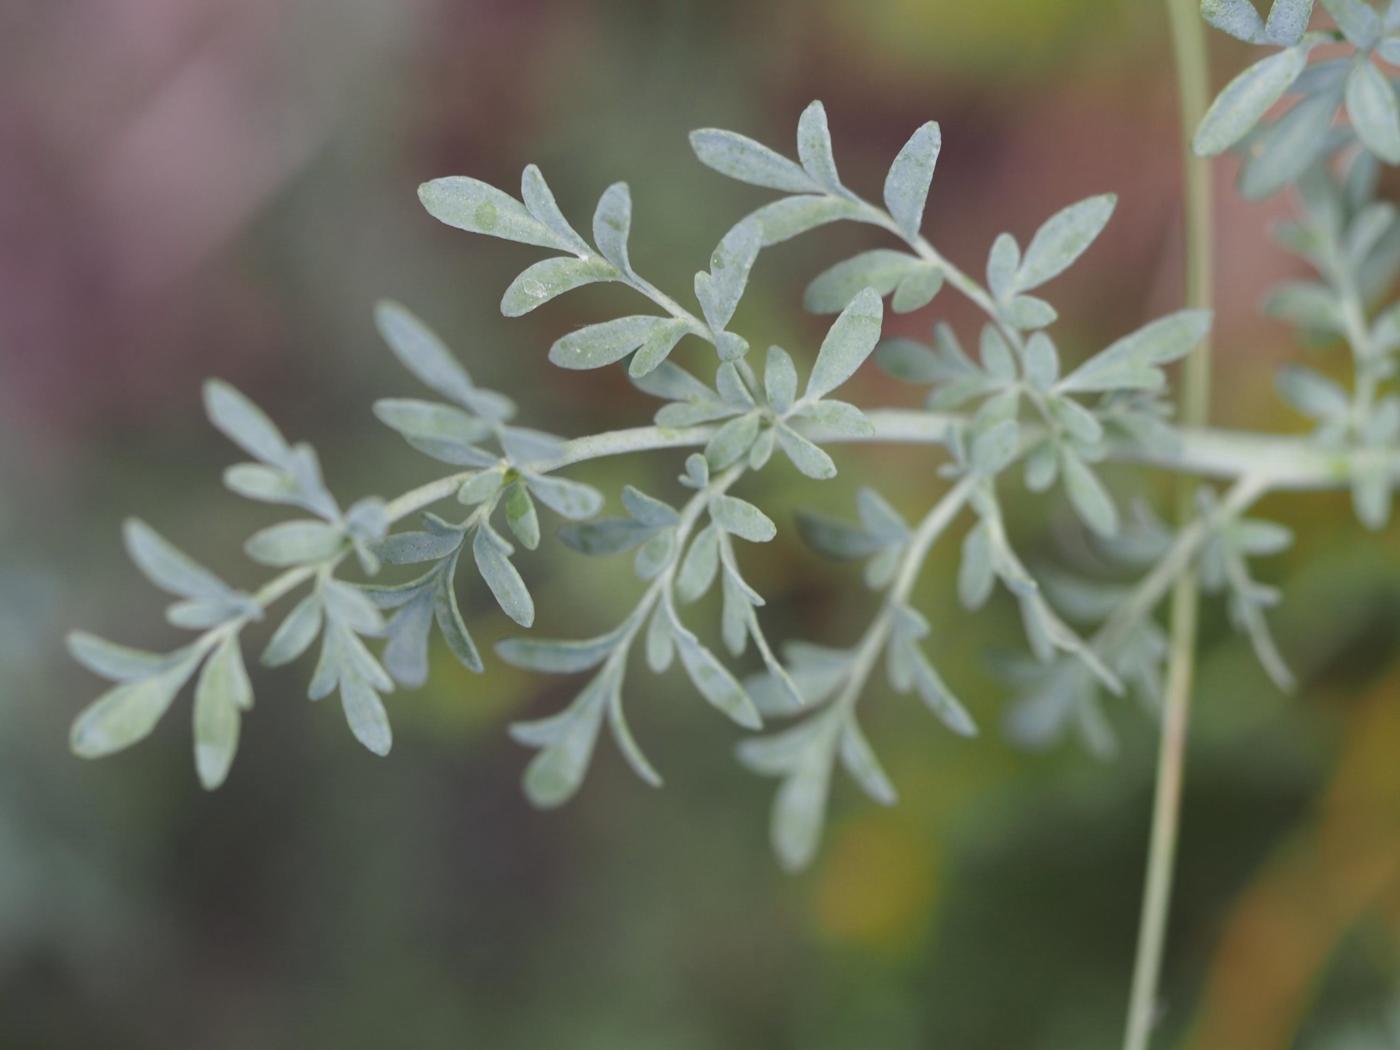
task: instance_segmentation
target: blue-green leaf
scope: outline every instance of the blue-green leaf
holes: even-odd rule
[[[224,783],[239,743],[240,711],[252,707],[252,690],[242,658],[236,634],[229,634],[218,646],[204,664],[195,690],[194,711],[194,744],[196,769],[202,784],[209,791]]]
[[[693,633],[686,629],[672,613],[671,624],[683,666],[695,687],[706,700],[745,729],[759,729],[762,725],[762,719],[742,686],[709,650],[700,643]]]
[[[883,317],[883,306],[880,297],[874,290],[867,288],[855,297],[831,326],[823,342],[808,381],[805,397],[809,399],[820,398],[849,379],[870,354],[879,338]]]
[[[168,667],[178,654],[169,655],[153,653],[120,645],[82,631],[73,631],[66,637],[67,649],[73,659],[94,673],[115,682],[124,682],[149,677]]]
[[[129,557],[154,585],[166,591],[183,597],[195,599],[227,599],[234,593],[230,587],[161,537],[150,526],[133,517],[124,523],[123,534]]]
[[[1330,130],[1341,100],[1341,88],[1334,90],[1323,90],[1305,97],[1251,138],[1239,178],[1240,192],[1249,199],[1263,199],[1299,179],[1327,148]]]
[[[1300,412],[1315,419],[1325,421],[1343,418],[1350,409],[1350,400],[1345,390],[1337,383],[1303,366],[1290,365],[1280,368],[1276,375],[1276,384],[1282,398]]]
[[[468,669],[478,673],[482,672],[483,666],[480,656],[467,628],[459,607],[453,581],[456,562],[455,558],[447,570],[439,574],[437,586],[434,591],[434,616],[440,632],[455,657]]]
[[[1016,240],[1011,234],[1003,232],[995,238],[989,252],[986,268],[987,284],[995,299],[1002,300],[1010,293],[1020,261],[1020,249]]]
[[[177,663],[155,675],[117,685],[84,710],[74,722],[70,734],[70,747],[78,757],[97,758],[124,749],[149,735],[194,670],[202,654],[194,650]]]
[[[1254,63],[1232,80],[1213,102],[1195,133],[1193,147],[1197,155],[1208,156],[1219,154],[1241,139],[1285,93],[1301,73],[1307,61],[1307,49],[1300,47],[1291,47]]]
[[[1387,78],[1369,59],[1362,57],[1357,59],[1347,80],[1346,91],[1346,104],[1348,113],[1358,136],[1366,147],[1390,164],[1400,163],[1400,105],[1397,101],[1395,88]]]
[[[712,436],[705,449],[705,456],[712,470],[721,470],[731,465],[747,452],[758,435],[759,419],[755,413],[747,413],[727,422]]]
[[[823,225],[840,220],[852,220],[860,217],[859,205],[849,200],[825,195],[802,194],[777,200],[756,210],[745,220],[757,223],[760,229],[763,247],[768,247],[785,241]]]
[[[1073,505],[1083,523],[1100,536],[1111,537],[1117,533],[1119,526],[1118,513],[1110,495],[1094,473],[1077,454],[1064,447],[1061,456],[1062,472],[1066,489]]]
[[[387,624],[385,631],[386,643],[382,652],[383,665],[395,682],[408,688],[418,688],[426,682],[428,675],[428,646],[433,617],[433,587],[431,581],[415,588],[412,597],[399,607]]]
[[[922,260],[920,265],[909,272],[898,282],[891,300],[891,307],[897,313],[908,313],[921,308],[931,302],[941,289],[944,283],[945,277],[943,268],[939,265]]]
[[[694,282],[694,291],[709,325],[716,331],[723,330],[732,318],[745,289],[751,269],[761,246],[761,234],[757,223],[741,222],[728,231],[711,256],[709,272],[697,273]]]
[[[421,203],[432,216],[447,225],[471,232],[488,235],[532,245],[569,251],[573,246],[531,215],[523,205],[504,192],[476,179],[462,175],[431,180],[420,185],[418,192]]]
[[[847,720],[841,736],[839,754],[845,769],[872,801],[889,807],[897,802],[897,793],[853,717]]]
[[[628,240],[630,233],[632,206],[629,189],[626,183],[618,182],[608,187],[600,198],[593,219],[593,235],[599,250],[608,261],[625,273],[632,272],[628,252]]]
[[[719,535],[717,527],[712,523],[699,532],[691,543],[680,566],[676,582],[677,595],[682,602],[693,602],[709,590],[717,573],[719,562]]]
[[[589,284],[617,279],[617,269],[606,261],[594,258],[581,259],[573,256],[562,256],[542,260],[529,267],[518,276],[505,291],[500,305],[501,313],[509,317],[522,316],[561,294]]]
[[[356,675],[343,675],[340,684],[340,693],[343,711],[352,733],[361,744],[374,754],[382,757],[388,754],[392,745],[392,733],[383,703],[379,695],[368,682]]]
[[[1273,0],[1264,28],[1265,38],[1272,43],[1285,46],[1292,46],[1300,40],[1307,28],[1313,9],[1313,0]]]
[[[795,193],[819,192],[821,188],[799,165],[751,139],[733,132],[716,129],[699,129],[690,134],[690,145],[701,163],[724,175],[749,184]]]
[[[603,506],[603,496],[596,489],[583,483],[560,477],[526,473],[525,480],[533,496],[552,510],[569,520],[584,520],[595,515]]]
[[[274,567],[283,567],[326,560],[337,554],[344,544],[344,537],[339,527],[323,522],[306,519],[280,523],[261,530],[250,537],[244,546],[248,556],[259,563]]]
[[[373,409],[375,416],[408,439],[434,445],[438,444],[470,447],[490,436],[492,429],[489,424],[453,406],[414,399],[398,398],[385,398],[374,402]]]
[[[831,457],[818,446],[785,425],[780,424],[775,429],[777,442],[789,459],[799,471],[808,477],[818,480],[825,480],[836,476],[837,469]]]
[[[1063,272],[1092,244],[1106,225],[1116,206],[1116,194],[1102,194],[1066,207],[1049,218],[1037,231],[1022,258],[1014,282],[1019,290],[1033,289]]]
[[[381,335],[401,364],[424,384],[458,403],[470,406],[476,392],[467,373],[438,337],[402,305],[391,301],[382,301],[375,307],[375,319]]]
[[[888,211],[902,233],[911,238],[918,234],[928,192],[941,145],[941,132],[937,122],[928,122],[919,128],[902,148],[896,157],[886,177],[883,196]]]
[[[605,667],[584,689],[569,707],[555,716],[534,722],[513,724],[511,734],[519,742],[542,749],[528,765],[523,782],[524,793],[532,804],[541,808],[554,808],[569,800],[577,791],[589,766],[604,712],[610,697],[620,688],[620,674]]]
[[[303,598],[292,610],[274,633],[262,655],[261,662],[268,667],[280,666],[296,659],[307,649],[320,631],[322,623],[322,611],[319,599],[314,593]]]
[[[1261,41],[1264,35],[1264,24],[1251,0],[1201,0],[1201,16],[1211,25],[1247,43],[1256,43]]]
[[[533,550],[538,547],[540,539],[540,527],[537,513],[524,482],[517,481],[508,488],[504,502],[504,509],[507,523],[512,532],[528,550]]]
[[[258,460],[273,465],[284,465],[290,452],[284,436],[265,414],[246,397],[225,381],[211,379],[205,383],[203,391],[206,412],[213,425],[232,441]]]
[[[561,367],[571,369],[592,369],[612,364],[640,348],[660,326],[668,326],[668,319],[656,316],[634,315],[594,324],[567,334],[555,342],[549,352],[549,361]]]
[[[522,579],[503,548],[504,543],[485,525],[479,527],[473,542],[473,554],[478,569],[501,609],[520,625],[529,628],[533,623],[535,610],[533,601]]]
[[[810,282],[804,293],[804,307],[814,313],[836,313],[845,308],[863,289],[870,288],[882,296],[894,291],[904,279],[925,267],[921,260],[909,253],[890,249],[873,249],[859,254],[836,264],[820,274]]]
[[[971,444],[970,461],[973,471],[986,476],[993,476],[1011,463],[1017,451],[1019,442],[1019,427],[1015,419],[1003,419],[976,435]]]
[[[1375,44],[1381,30],[1381,21],[1377,12],[1367,0],[1323,0],[1323,4],[1349,42],[1358,49],[1368,49]]]
[[[772,410],[781,415],[787,413],[796,397],[797,381],[797,374],[791,357],[781,347],[773,346],[768,349],[765,365],[764,378],[765,395]]]
[[[797,143],[798,155],[803,167],[812,178],[829,191],[840,192],[841,185],[834,158],[826,111],[821,101],[813,101],[804,110],[799,119],[797,133]]]
[[[629,362],[629,374],[634,378],[645,376],[657,369],[664,362],[678,343],[690,330],[688,322],[680,319],[670,319],[655,326]]]
[[[1202,310],[1182,310],[1159,319],[1116,341],[1081,365],[1056,386],[1060,392],[1087,392],[1120,389],[1158,389],[1166,382],[1159,367],[1185,356],[1206,337],[1212,318],[1211,312]]]
[[[566,245],[567,249],[581,255],[588,253],[588,246],[562,213],[539,168],[531,163],[523,170],[521,182],[522,200],[529,213],[552,232],[561,244]]]
[[[751,542],[767,542],[776,535],[776,527],[770,518],[753,504],[739,498],[721,494],[710,501],[710,512],[715,524],[724,530]]]
[[[569,674],[591,669],[599,664],[611,654],[620,642],[628,625],[624,625],[604,635],[582,640],[550,640],[527,638],[508,638],[496,644],[496,652],[507,663],[526,670],[555,674]]]

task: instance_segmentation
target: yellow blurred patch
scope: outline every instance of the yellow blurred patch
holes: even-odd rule
[[[836,825],[811,902],[821,934],[842,943],[896,953],[907,952],[918,944],[928,926],[928,919],[938,888],[939,859],[932,843],[888,812],[868,812]]]
[[[864,37],[871,50],[881,55],[884,67],[903,66],[908,73],[926,73],[931,63],[965,70],[1000,69],[1012,58],[1021,69],[1029,62],[1055,62],[1068,35],[1100,22],[1115,5],[1103,0],[981,0],[975,3],[959,2],[931,3],[926,0],[892,0],[874,5],[863,0],[830,0],[828,11],[844,39]]]
[[[1369,916],[1383,917],[1400,898],[1400,763],[1394,759],[1400,744],[1400,706],[1393,700],[1400,685],[1399,663],[1361,699],[1350,703],[1333,779],[1315,807],[1314,816],[1282,844],[1239,899],[1225,929],[1195,1022],[1191,1050],[1284,1050],[1293,1047],[1329,958],[1348,933]]]

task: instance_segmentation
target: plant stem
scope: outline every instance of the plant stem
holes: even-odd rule
[[[919,523],[909,539],[896,574],[889,587],[880,611],[857,646],[847,683],[832,706],[849,709],[855,704],[891,630],[898,607],[905,604],[932,547],[939,537],[956,518],[971,497],[977,481],[976,476],[968,475],[947,491]]]
[[[1345,489],[1361,463],[1358,454],[1324,449],[1303,437],[1218,428],[1190,427],[1178,430],[1178,442],[1172,447],[1150,450],[1109,442],[1107,459],[1229,481],[1258,474],[1269,477],[1271,490]],[[718,429],[718,423],[681,428],[645,426],[605,432],[564,442],[559,458],[523,464],[524,469],[542,473],[601,458],[649,451],[703,446]],[[883,408],[866,411],[872,430],[859,435],[797,421],[796,430],[819,443],[937,445],[947,441],[950,431],[969,416],[912,409]],[[391,502],[391,511],[420,509],[424,495],[450,496],[473,470],[441,480]],[[1400,479],[1400,452],[1383,451],[1381,467]],[[1025,425],[1027,442],[1040,436],[1033,423]],[[1376,469],[1376,451],[1372,450],[1365,466]]]
[[[1178,531],[1171,545],[1148,575],[1143,578],[1093,636],[1092,645],[1106,661],[1128,633],[1155,609],[1180,573],[1188,568],[1213,530],[1241,513],[1272,486],[1266,474],[1242,476],[1223,498],[1215,514],[1198,516]]]
[[[1158,451],[1109,445],[1109,460],[1137,463],[1197,476],[1231,480],[1254,475],[1268,476],[1271,490],[1345,489],[1358,467],[1354,454],[1328,451],[1301,437],[1204,427],[1182,428],[1176,447]],[[544,473],[585,462],[623,454],[703,446],[719,427],[713,423],[682,428],[646,426],[604,432],[564,442],[559,458],[523,465],[533,472]],[[799,432],[820,443],[940,444],[946,441],[950,430],[965,418],[958,415],[908,409],[875,409],[865,413],[873,426],[868,434],[857,435],[798,424]],[[438,478],[387,502],[386,515],[392,523],[455,494],[463,482],[478,472],[473,469]],[[1400,478],[1400,455],[1388,455],[1382,467]],[[1367,465],[1375,468],[1373,450]]]
[[[1198,624],[1198,580],[1194,566],[1181,574],[1173,591],[1170,621],[1171,639],[1157,767],[1151,833],[1136,955],[1124,1042],[1124,1050],[1147,1050],[1157,1011],[1159,985],[1175,863]],[[1208,73],[1204,32],[1196,0],[1166,0],[1178,78],[1186,208],[1186,306],[1210,309],[1212,297],[1212,221],[1211,174],[1208,162],[1191,151],[1191,138],[1208,104]],[[1203,426],[1208,413],[1210,374],[1209,344],[1205,340],[1189,355],[1183,371],[1182,421],[1185,426]],[[1192,518],[1197,481],[1183,474],[1177,481],[1177,518],[1184,524]]]
[[[707,485],[693,495],[683,508],[675,529],[673,552],[664,570],[656,576],[631,615],[634,623],[626,636],[628,645],[636,635],[658,599],[669,602],[670,590],[685,553],[686,544],[701,515],[715,498],[727,492],[746,471],[747,465],[742,462],[731,467],[723,473],[711,479]]]

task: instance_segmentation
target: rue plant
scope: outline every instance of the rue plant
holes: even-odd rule
[[[942,144],[938,123],[921,125],[894,158],[876,200],[842,179],[820,101],[799,116],[794,157],[727,130],[693,132],[694,154],[716,173],[778,194],[727,231],[693,282],[693,308],[657,287],[631,263],[631,190],[620,182],[603,192],[586,232],[563,214],[538,167],[524,169],[518,196],[464,175],[433,180],[418,191],[426,211],[451,227],[539,247],[545,254],[505,289],[500,311],[515,318],[589,284],[620,283],[638,294],[639,312],[569,331],[547,351],[554,366],[583,371],[619,365],[658,405],[652,424],[567,439],[519,424],[512,400],[479,386],[438,336],[400,304],[381,303],[375,319],[387,345],[418,385],[374,404],[377,419],[448,472],[395,498],[338,499],[326,487],[314,449],[289,440],[247,397],[217,379],[204,388],[209,419],[248,458],[223,473],[232,493],[292,511],[247,539],[246,554],[275,574],[251,590],[220,580],[140,520],[126,523],[126,549],[151,582],[174,597],[166,618],[191,639],[162,655],[72,633],[71,655],[114,685],[75,720],[71,747],[84,758],[107,755],[145,738],[192,680],[194,756],[200,782],[213,789],[227,777],[253,697],[243,647],[267,623],[260,662],[284,666],[314,650],[308,696],[338,695],[350,732],[376,755],[391,749],[385,694],[425,683],[431,634],[472,672],[486,663],[459,610],[459,591],[483,586],[509,618],[530,629],[535,601],[511,557],[549,534],[585,556],[628,557],[639,581],[634,609],[587,639],[510,638],[494,647],[500,660],[541,673],[580,676],[574,701],[547,717],[511,726],[512,737],[531,751],[523,789],[536,806],[560,806],[581,788],[603,732],[646,784],[662,780],[626,721],[627,676],[681,666],[699,697],[751,734],[737,746],[741,764],[777,782],[770,837],[780,863],[795,870],[813,859],[838,768],[878,804],[894,804],[897,791],[861,729],[858,705],[876,677],[920,699],[951,733],[974,736],[985,698],[960,699],[936,667],[930,642],[943,631],[910,602],[915,580],[936,546],[958,560],[958,597],[972,611],[1003,589],[1021,611],[1026,654],[1006,667],[1013,698],[1004,726],[1018,740],[1040,744],[1071,735],[1102,756],[1115,748],[1105,702],[1133,691],[1164,716],[1164,740],[1142,936],[1126,1046],[1147,1045],[1173,857],[1197,585],[1218,596],[1280,687],[1292,680],[1266,621],[1278,592],[1255,579],[1254,563],[1289,546],[1290,530],[1250,512],[1271,491],[1348,488],[1363,526],[1384,525],[1400,460],[1400,399],[1393,390],[1400,307],[1381,302],[1400,271],[1400,230],[1392,204],[1375,198],[1379,165],[1400,163],[1400,104],[1384,62],[1400,61],[1400,0],[1379,11],[1362,0],[1322,0],[1335,28],[1312,28],[1312,0],[1277,0],[1265,17],[1247,0],[1204,0],[1205,21],[1269,52],[1233,79],[1207,109],[1201,28],[1191,0],[1169,0],[1182,76],[1183,111],[1196,155],[1240,151],[1240,191],[1253,198],[1288,190],[1294,215],[1276,234],[1317,276],[1280,285],[1264,305],[1312,344],[1339,344],[1352,355],[1349,385],[1297,364],[1278,373],[1278,393],[1314,426],[1305,437],[1225,430],[1204,426],[1209,310],[1209,186],[1201,159],[1188,160],[1189,308],[1148,321],[1080,361],[1064,361],[1054,337],[1053,281],[1088,251],[1115,211],[1113,195],[1095,195],[1051,213],[1026,242],[1002,232],[975,273],[954,264],[923,233],[922,217]],[[838,472],[831,450],[847,442],[933,445],[944,457],[927,511],[909,522],[873,489],[861,489],[850,519],[802,514],[797,531],[821,554],[862,564],[864,583],[883,597],[860,636],[774,641],[763,627],[764,600],[745,575],[746,550],[777,535],[753,478],[778,456],[818,484]],[[841,221],[869,227],[873,245],[812,279],[803,305],[834,319],[818,347],[760,346],[730,326],[762,249]],[[1101,580],[1031,569],[1006,529],[1003,492],[1062,493],[1115,574]],[[599,517],[605,498],[570,469],[594,459],[673,448],[681,497],[624,487],[621,517]],[[1184,478],[1175,522],[1121,503],[1100,476],[1111,461]],[[936,323],[928,341],[881,337],[885,311],[919,312],[950,293],[968,298],[986,317],[975,332]],[[921,408],[857,406],[836,396],[855,372],[872,364],[919,390]],[[717,645],[689,608],[716,587],[721,593]],[[1179,413],[1164,369],[1189,356]],[[1157,617],[1175,590],[1169,631]]]

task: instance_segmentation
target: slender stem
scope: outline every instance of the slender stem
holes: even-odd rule
[[[1232,479],[1253,475],[1267,475],[1272,489],[1303,490],[1345,488],[1356,469],[1377,469],[1377,457],[1384,457],[1380,464],[1400,479],[1400,451],[1365,450],[1357,453],[1327,451],[1301,438],[1209,428],[1182,429],[1176,448],[1148,452],[1136,448],[1110,447],[1109,458],[1205,477]],[[715,424],[679,428],[648,426],[609,431],[565,442],[558,457],[524,465],[533,473],[545,473],[581,463],[622,454],[703,446],[718,429]],[[879,409],[866,413],[872,428],[865,434],[826,430],[818,426],[799,424],[798,429],[812,439],[825,443],[943,444],[961,416],[902,409]],[[478,470],[469,470],[441,477],[406,492],[385,503],[386,519],[392,524],[452,496]],[[301,569],[291,569],[266,583],[255,596],[261,606],[270,605],[308,578]]]
[[[269,581],[253,595],[254,600],[260,607],[265,609],[306,581],[314,577],[319,567],[315,565],[306,565],[290,569]]]
[[[1356,453],[1326,451],[1302,438],[1200,427],[1182,428],[1176,447],[1148,452],[1134,447],[1110,447],[1109,458],[1205,477],[1235,479],[1255,475],[1268,476],[1271,489],[1305,490],[1347,487],[1355,470],[1383,467],[1400,479],[1400,450],[1366,450]],[[609,431],[564,442],[558,457],[523,465],[532,472],[545,473],[589,461],[629,453],[702,446],[716,433],[717,423],[680,428],[647,426]],[[872,426],[867,433],[856,434],[799,423],[797,428],[818,442],[942,444],[963,418],[955,414],[899,409],[875,409],[866,414]],[[385,504],[386,519],[392,524],[452,496],[478,470],[469,470],[441,477],[402,494]],[[254,597],[265,609],[309,578],[305,568],[292,568],[267,582]]]
[[[630,615],[633,622],[625,637],[627,645],[633,640],[658,599],[668,594],[685,553],[685,546],[701,515],[714,499],[723,494],[735,484],[746,471],[747,465],[741,462],[714,478],[702,489],[695,493],[682,509],[674,531],[672,554],[666,566],[654,579]]]
[[[1025,379],[1026,342],[1022,331],[1009,322],[1003,310],[990,290],[950,261],[920,233],[908,234],[893,219],[888,212],[858,198],[854,198],[864,211],[864,219],[891,232],[901,239],[921,258],[937,266],[947,281],[985,314],[1013,349],[1023,372],[1017,387],[1030,403],[1045,426],[1053,431],[1057,426],[1044,394]]]
[[[625,284],[651,300],[678,320],[682,321],[690,331],[714,345],[716,341],[716,334],[705,321],[698,317],[633,269],[623,270],[597,252],[586,251],[579,254],[579,258],[611,269],[614,275],[611,279]]]
[[[1241,477],[1221,501],[1217,513],[1209,516],[1198,516],[1178,531],[1172,543],[1148,575],[1143,578],[1093,636],[1092,646],[1106,661],[1131,630],[1155,609],[1181,572],[1187,569],[1214,528],[1239,514],[1272,486],[1267,475],[1260,474]]]
[[[1021,343],[1020,333],[1005,324],[990,293],[976,280],[949,261],[922,234],[905,232],[886,211],[856,197],[862,209],[862,220],[887,230],[902,240],[921,258],[935,265],[941,269],[947,281],[998,325],[1013,344]]]
[[[1157,1012],[1158,993],[1175,862],[1198,623],[1198,577],[1193,566],[1180,574],[1173,591],[1170,621],[1171,634],[1146,877],[1123,1050],[1147,1050]],[[1178,77],[1186,207],[1186,305],[1209,310],[1212,298],[1212,201],[1209,163],[1191,150],[1191,136],[1205,113],[1208,100],[1208,71],[1204,31],[1195,0],[1166,0]],[[1209,343],[1204,340],[1189,356],[1184,367],[1181,418],[1186,426],[1203,426],[1208,413],[1210,374]],[[1193,518],[1197,480],[1183,474],[1177,484],[1177,519],[1184,525]]]
[[[692,332],[714,345],[716,336],[707,323],[682,306],[672,297],[663,292],[652,283],[636,274],[624,275],[623,280],[633,288],[649,298],[677,319],[685,323]]]
[[[1147,450],[1134,446],[1109,444],[1108,459],[1205,477],[1232,480],[1255,473],[1269,476],[1272,490],[1344,489],[1360,465],[1361,455],[1324,449],[1301,437],[1214,428],[1194,427],[1180,429],[1175,447]],[[566,442],[558,458],[523,465],[530,471],[545,472],[608,456],[704,445],[717,430],[717,423],[683,428],[648,426],[611,431]],[[869,410],[866,414],[872,429],[860,435],[796,421],[796,429],[817,443],[943,444],[952,428],[967,418],[957,414],[893,408]],[[390,503],[391,511],[408,505],[407,513],[435,500],[424,496],[449,497],[470,473],[436,481]],[[1400,478],[1400,449],[1388,451],[1367,451],[1366,469],[1374,469],[1377,455],[1388,458],[1391,472]],[[1033,424],[1026,424],[1027,442],[1040,436]]]
[[[858,644],[845,687],[833,703],[833,707],[851,710],[859,697],[892,628],[897,608],[906,603],[920,571],[935,541],[956,518],[971,497],[978,479],[969,474],[947,491],[918,524],[910,537],[880,611]]]
[[[1355,380],[1350,413],[1351,428],[1357,440],[1364,443],[1364,429],[1374,403],[1379,376],[1376,357],[1369,332],[1363,301],[1349,268],[1339,261],[1332,269],[1334,286],[1337,291],[1346,338],[1352,349],[1355,368]]]

